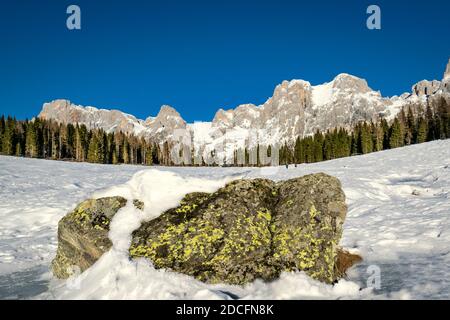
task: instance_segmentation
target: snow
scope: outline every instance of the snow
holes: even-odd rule
[[[188,126],[192,131],[195,146],[198,146],[206,144],[211,143],[213,142],[213,138],[211,135],[213,132],[212,127],[212,123],[210,122],[195,122],[192,124],[188,124]]]
[[[296,85],[301,85],[299,86],[307,88],[311,87],[311,86],[310,82],[300,79],[294,79],[290,81],[289,82],[288,88],[291,88]]]
[[[450,140],[444,140],[366,155],[295,167],[255,168],[218,168],[170,167],[146,168],[138,166],[114,166],[71,163],[0,156],[0,298],[98,299],[230,299],[236,296],[242,299],[321,299],[450,298],[450,280],[448,268],[450,261]],[[164,270],[156,270],[145,260],[129,261],[127,255],[131,231],[139,226],[140,221],[154,217],[177,203],[186,192],[199,191],[213,191],[232,179],[262,177],[279,180],[300,176],[315,172],[324,172],[338,177],[342,183],[349,207],[341,245],[361,254],[364,262],[351,269],[347,278],[332,286],[314,281],[301,272],[283,273],[279,279],[270,283],[258,281],[243,287],[224,285],[207,285],[187,276]],[[58,220],[84,198],[120,194],[128,199],[139,198],[146,203],[144,215],[129,204],[119,211],[111,223],[110,237],[114,247],[85,272],[66,281],[54,279],[47,270],[55,253],[57,242],[56,234]],[[381,289],[367,288],[368,272],[374,266],[379,269]]]
[[[332,101],[333,93],[333,84],[331,81],[330,83],[320,84],[322,85],[317,85],[312,87],[312,97],[313,105],[317,107],[319,107],[327,104],[331,102]]]

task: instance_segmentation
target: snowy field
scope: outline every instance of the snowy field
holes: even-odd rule
[[[450,139],[365,155],[314,164],[274,168],[189,168],[94,165],[9,157],[0,156],[0,299],[120,298],[137,299],[229,299],[238,297],[244,299],[370,299],[401,298],[450,299]],[[213,191],[232,179],[262,177],[279,180],[300,176],[314,172],[324,172],[338,177],[342,182],[349,207],[341,245],[360,253],[365,261],[351,270],[348,277],[333,286],[318,283],[302,273],[284,273],[279,280],[269,283],[257,281],[245,287],[204,284],[186,276],[163,270],[156,270],[145,260],[129,261],[126,253],[131,231],[139,226],[142,214],[138,217],[132,206],[127,206],[118,212],[111,224],[110,237],[114,246],[95,265],[82,274],[65,281],[54,279],[48,269],[57,250],[57,222],[80,201],[92,196],[122,195],[128,198],[138,197],[146,203],[144,218],[151,218],[177,203],[184,193],[194,191]],[[367,288],[367,279],[374,268],[380,271],[380,288]]]

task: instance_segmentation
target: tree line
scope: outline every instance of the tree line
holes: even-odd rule
[[[88,129],[85,125],[56,123],[55,121],[36,118],[31,121],[19,121],[12,117],[1,116],[0,121],[0,152],[5,155],[12,155],[24,157],[97,163],[110,164],[140,164],[147,165],[158,164],[162,156],[162,149],[155,143],[147,142],[144,138],[140,138],[120,132],[116,133],[108,133],[101,129]]]
[[[12,117],[1,116],[0,121],[0,154],[25,157],[109,164],[175,165],[170,157],[174,146],[166,142],[160,144],[122,132],[108,133],[101,129],[88,129],[84,124],[64,124],[49,120],[36,118],[31,121],[19,121]],[[416,106],[410,106],[401,110],[391,123],[383,118],[376,122],[360,122],[350,129],[338,128],[328,130],[324,133],[317,131],[314,135],[296,138],[295,143],[278,145],[280,165],[310,163],[385,150],[433,140],[450,138],[450,106],[443,97],[432,106],[428,105],[426,110],[421,110]],[[259,155],[259,145],[254,150],[244,150],[245,160],[239,164],[262,166]],[[265,150],[271,156],[272,149],[269,145]],[[256,154],[257,159],[251,159],[252,154]],[[234,166],[238,164],[235,155]],[[201,165],[207,165],[202,159]],[[193,149],[190,157],[194,157]]]
[[[297,138],[294,145],[284,144],[280,149],[280,164],[293,164],[310,163],[385,150],[440,139],[450,138],[450,105],[441,97],[433,107],[429,103],[424,111],[416,106],[411,106],[402,109],[390,124],[383,118],[376,122],[361,122],[357,124],[350,130],[339,128],[328,130],[324,133],[317,131],[314,135],[301,138]]]

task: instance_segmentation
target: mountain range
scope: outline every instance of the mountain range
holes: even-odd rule
[[[108,132],[120,131],[148,139],[159,143],[181,141],[185,143],[192,143],[195,148],[208,152],[226,146],[227,156],[232,155],[233,150],[244,146],[250,148],[260,145],[273,145],[283,143],[292,143],[296,138],[313,134],[316,130],[323,131],[338,127],[351,128],[360,121],[375,121],[383,117],[390,121],[404,108],[410,107],[416,112],[423,110],[435,99],[442,97],[450,102],[450,58],[442,80],[422,80],[414,85],[410,93],[405,93],[399,96],[383,97],[379,91],[372,90],[364,79],[345,73],[337,75],[332,81],[318,85],[311,85],[309,81],[299,80],[284,81],[275,87],[273,95],[263,105],[244,104],[228,110],[218,109],[212,122],[203,122],[187,123],[173,107],[166,105],[162,106],[157,116],[141,120],[132,115],[116,110],[99,109],[89,106],[83,107],[64,99],[55,100],[44,104],[38,117],[55,120],[62,123],[85,124],[89,129],[100,128]]]

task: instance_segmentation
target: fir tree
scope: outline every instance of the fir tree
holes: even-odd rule
[[[396,117],[391,127],[389,141],[389,146],[391,149],[403,146],[403,136],[401,127],[399,119]]]
[[[414,141],[414,137],[416,134],[416,126],[414,116],[410,105],[408,108],[408,112],[406,121],[405,130],[405,144],[408,145],[413,143]]]
[[[5,128],[5,118],[3,114],[0,119],[0,153],[4,152],[3,151],[3,149],[2,145],[4,136]]]
[[[13,151],[14,133],[14,120],[10,117],[8,117],[6,121],[5,126],[2,142],[2,153],[6,154],[7,155],[12,155],[14,150]]]
[[[373,150],[373,145],[372,134],[370,130],[370,128],[365,121],[361,128],[360,133],[360,149],[362,154],[366,154],[372,152]]]
[[[29,122],[26,128],[26,136],[25,149],[26,147],[25,153],[27,157],[31,157],[34,158],[38,156],[37,134],[36,124],[35,122]]]
[[[429,104],[428,103],[426,110],[427,131],[427,141],[433,141],[435,138],[435,120],[433,112]]]
[[[416,143],[422,143],[427,141],[428,134],[428,130],[427,123],[426,119],[422,118],[420,118],[418,124],[417,135],[416,139]]]
[[[87,159],[89,161],[87,162],[98,163],[100,162],[99,149],[99,144],[98,135],[95,133],[94,132],[91,136],[89,143]]]
[[[317,130],[314,136],[313,148],[314,158],[314,162],[318,162],[323,161],[323,145],[324,141],[322,133],[319,132],[319,130]]]

